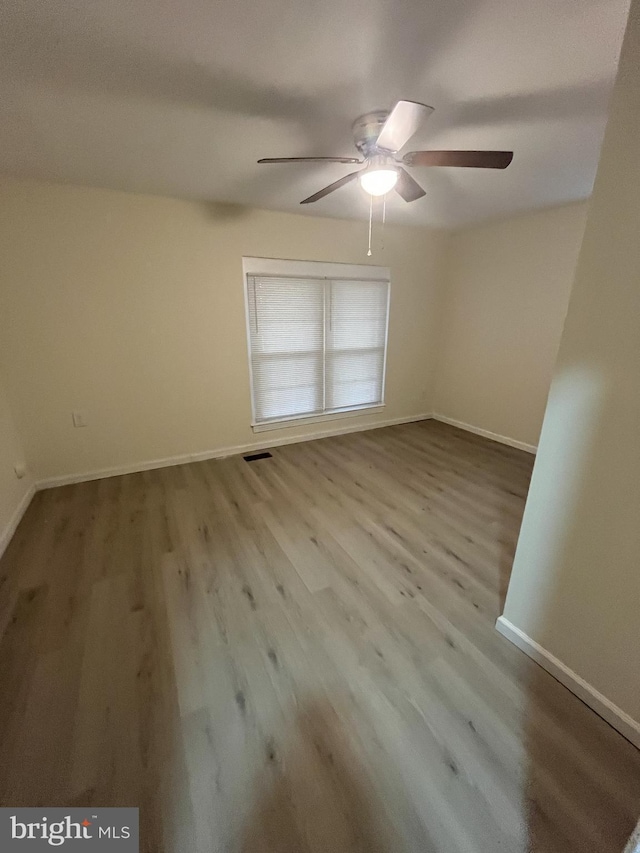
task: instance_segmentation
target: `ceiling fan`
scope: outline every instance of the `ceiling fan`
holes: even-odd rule
[[[310,157],[264,158],[257,161],[261,164],[313,162],[365,165],[363,169],[352,172],[303,200],[301,204],[313,203],[358,178],[365,192],[373,196],[381,196],[394,189],[408,203],[426,195],[425,191],[403,166],[443,166],[504,169],[512,162],[513,151],[413,151],[398,157],[398,153],[415,133],[419,126],[433,111],[434,107],[411,101],[399,100],[390,112],[380,110],[361,115],[353,124],[354,143],[363,158],[343,157]]]

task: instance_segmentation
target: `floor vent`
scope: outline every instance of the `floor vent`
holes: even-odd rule
[[[243,459],[248,462],[252,462],[258,460],[268,458],[272,458],[272,454],[269,452],[263,452],[244,456]]]

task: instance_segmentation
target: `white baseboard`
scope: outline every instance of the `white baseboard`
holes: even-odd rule
[[[191,454],[186,454],[140,462],[111,468],[58,476],[37,481],[36,489],[39,490],[149,470],[253,452],[274,447],[309,441],[321,438],[375,429],[430,419],[432,414],[419,414],[413,416],[381,420],[371,424],[351,423],[306,434],[291,436],[265,437],[243,445],[228,446]]]
[[[537,453],[537,446],[520,441],[467,423],[456,420],[445,415],[434,413],[431,418],[461,429],[495,441],[533,454]]]
[[[32,484],[27,491],[19,503],[4,530],[0,531],[0,558],[1,558],[17,528],[33,497],[36,491],[36,486]]]
[[[633,744],[640,749],[640,723],[636,721],[558,659],[508,620],[501,615],[496,622],[496,630],[525,653],[577,696]]]

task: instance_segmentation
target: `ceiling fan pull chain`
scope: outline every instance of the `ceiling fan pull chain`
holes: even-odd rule
[[[383,207],[382,210],[382,221],[381,242],[381,250],[384,251],[384,230],[386,219],[386,193],[382,199],[382,203]]]
[[[373,197],[371,194],[370,199],[369,224],[368,235],[368,249],[367,256],[372,256],[371,246],[372,224],[373,202]]]

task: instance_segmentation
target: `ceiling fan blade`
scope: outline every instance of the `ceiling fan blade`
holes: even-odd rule
[[[361,170],[349,174],[329,185],[300,202],[300,204],[306,204],[315,202],[357,178]]]
[[[479,168],[505,169],[512,162],[513,152],[509,151],[416,151],[407,153],[402,159],[403,163],[410,166],[445,166]]]
[[[289,157],[287,158],[263,158],[256,161],[260,164],[290,163],[305,162],[336,163],[351,164],[353,163],[358,164],[364,162],[358,158],[344,157]]]
[[[417,102],[401,100],[395,106],[389,115],[376,141],[377,147],[393,152],[399,151],[415,133],[421,123],[433,112],[434,108]]]
[[[405,202],[411,202],[426,195],[425,191],[404,168],[398,169],[399,175],[398,180],[395,186],[395,189]]]

